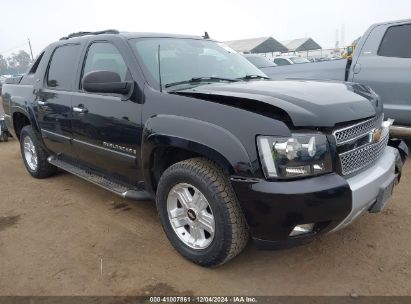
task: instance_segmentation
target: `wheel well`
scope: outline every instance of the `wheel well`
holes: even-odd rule
[[[150,174],[152,186],[154,191],[156,191],[159,180],[164,171],[172,165],[181,161],[192,158],[202,156],[197,153],[180,148],[174,147],[159,147],[154,150],[151,157],[150,164]]]
[[[15,132],[18,139],[20,139],[20,135],[21,131],[23,128],[24,127],[31,124],[29,118],[25,115],[21,113],[17,112],[13,114],[13,123]]]
[[[196,152],[182,148],[178,147],[157,147],[152,153],[150,159],[150,180],[153,192],[156,192],[158,183],[163,172],[168,168],[174,164],[185,160],[198,157],[202,157],[210,160],[214,162],[217,166],[221,167],[225,174],[229,175],[234,173],[233,169],[226,159],[224,159],[221,155],[217,156],[215,155],[212,157],[207,156],[203,153]]]

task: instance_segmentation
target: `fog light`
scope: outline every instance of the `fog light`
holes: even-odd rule
[[[313,231],[314,225],[314,223],[310,223],[308,224],[304,224],[295,226],[294,228],[289,235],[290,236],[295,236],[308,233]]]

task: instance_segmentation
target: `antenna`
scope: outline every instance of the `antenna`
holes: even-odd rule
[[[207,31],[205,31],[204,36],[201,37],[205,39],[210,39],[209,35]]]
[[[29,38],[28,37],[28,42],[30,50],[31,58],[33,62],[34,60],[32,49],[31,43]]]
[[[162,92],[162,85],[161,70],[160,55],[160,43],[158,46],[158,70],[159,78],[160,88],[160,92]]]

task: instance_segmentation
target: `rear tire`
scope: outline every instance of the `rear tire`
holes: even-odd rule
[[[240,253],[246,245],[249,239],[248,228],[243,213],[230,183],[223,171],[212,162],[203,158],[193,158],[175,164],[168,168],[162,175],[159,182],[156,198],[157,207],[163,228],[168,238],[175,249],[187,259],[202,266],[217,266],[225,263]]]
[[[48,154],[43,148],[33,130],[31,126],[25,126],[22,130],[20,134],[20,145],[22,157],[27,170],[33,177],[41,179],[49,177],[53,175],[57,172],[57,168],[49,163],[47,160]]]

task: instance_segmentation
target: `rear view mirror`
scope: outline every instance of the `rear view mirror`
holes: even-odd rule
[[[119,74],[115,72],[102,70],[89,72],[85,75],[82,80],[82,87],[85,91],[89,92],[98,93],[110,93],[121,94],[125,95],[129,93],[132,87],[132,82],[122,82]]]

